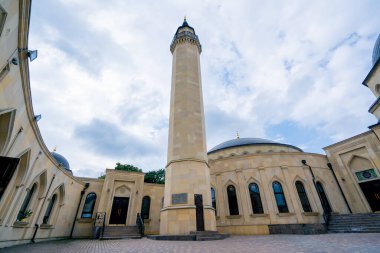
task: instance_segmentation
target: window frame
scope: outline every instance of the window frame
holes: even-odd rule
[[[211,202],[212,206],[215,210],[215,216],[217,213],[216,198],[216,192],[214,187],[211,187],[210,192],[211,190]]]
[[[260,188],[258,184],[254,182],[250,182],[248,186],[248,190],[251,203],[252,213],[255,214],[264,214],[264,209],[262,201],[260,192]],[[257,192],[253,191],[251,191],[251,185],[252,185],[256,186]],[[253,196],[251,195],[256,195],[256,200]],[[256,201],[260,202],[259,203],[259,205],[257,205]]]
[[[285,195],[284,190],[281,183],[277,181],[273,181],[272,184],[272,188],[274,195],[275,200],[279,213],[289,213],[289,209],[287,204]],[[275,186],[276,185],[278,185],[280,190],[279,192],[276,191]],[[282,205],[280,202],[280,201],[284,203]]]
[[[150,215],[150,212],[151,200],[150,196],[147,195],[143,197],[141,204],[141,209],[140,214],[142,219],[149,219]],[[147,209],[147,213],[144,209],[145,205],[144,207],[144,200],[147,200],[148,202]],[[144,215],[147,214],[146,216]]]
[[[299,180],[298,179],[295,183],[295,187],[298,194],[299,200],[301,204],[302,208],[305,213],[313,212],[308,196],[308,195],[303,182]],[[302,189],[299,188],[301,187]]]
[[[37,190],[37,183],[34,183],[30,189],[27,193],[17,215],[17,221],[21,221],[22,220],[21,216],[22,212],[25,212],[27,210],[31,203]]]
[[[91,192],[87,194],[85,201],[83,205],[81,216],[82,219],[91,219],[93,215],[93,210],[94,212],[97,196],[95,192]],[[91,207],[91,211],[87,210],[84,209],[89,207],[87,206],[89,205],[91,205],[87,203],[88,198],[93,195],[94,196],[95,196]]]
[[[227,194],[228,206],[229,214],[232,215],[240,215],[238,200],[237,195],[237,191],[235,186],[231,184],[226,187]],[[230,190],[228,190],[232,187],[234,190],[234,195],[230,195]]]
[[[50,201],[44,215],[42,224],[49,224],[50,219],[52,215],[53,211],[55,207],[55,204],[57,200],[57,194],[55,193],[50,200]]]

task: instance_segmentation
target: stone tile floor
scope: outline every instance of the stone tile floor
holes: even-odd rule
[[[321,235],[279,235],[257,236],[233,236],[224,240],[199,242],[195,241],[156,241],[145,238],[141,239],[127,240],[63,240],[24,245],[0,249],[0,252],[19,253],[43,253],[47,252],[60,253],[90,253],[107,252],[111,253],[115,252],[160,252],[164,253],[171,252],[181,253],[196,252],[202,253],[237,252],[241,253],[246,252],[282,252],[286,253],[299,252],[315,253],[330,252],[334,253],[345,252],[351,252],[380,253],[380,245],[379,234],[323,234]]]

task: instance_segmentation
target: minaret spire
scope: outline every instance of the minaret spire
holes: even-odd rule
[[[183,24],[177,29],[170,47],[173,58],[171,93],[168,148],[163,209],[161,210],[160,235],[173,235],[188,234],[192,231],[216,230],[215,212],[211,202],[211,194],[210,173],[207,161],[207,156],[202,87],[200,68],[200,61],[201,45],[194,29],[188,25],[185,17]]]

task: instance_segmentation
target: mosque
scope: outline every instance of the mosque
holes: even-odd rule
[[[374,224],[379,223],[380,199],[380,121],[370,126],[367,131],[324,148],[326,155],[305,152],[296,146],[259,138],[238,138],[226,141],[207,151],[206,147],[200,63],[201,45],[195,30],[185,21],[178,27],[170,46],[173,62],[168,148],[165,185],[144,183],[144,173],[118,171],[108,168],[104,179],[77,177],[72,172],[68,161],[60,154],[49,151],[43,140],[37,124],[38,116],[34,115],[30,87],[29,63],[35,52],[28,50],[28,40],[31,0],[1,0],[0,5],[0,248],[24,243],[65,238],[110,238],[139,237],[143,231],[145,235],[156,235],[199,239],[205,234],[242,234],[247,235],[285,233],[297,233],[308,234],[332,232],[347,218],[352,220],[356,217]],[[380,120],[380,35],[374,47],[372,60],[373,65],[362,84],[371,90],[376,99],[368,111]],[[380,227],[371,228],[370,232],[380,232]]]

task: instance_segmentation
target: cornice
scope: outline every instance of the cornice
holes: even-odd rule
[[[171,53],[174,53],[176,45],[178,44],[185,43],[190,43],[197,46],[200,54],[202,51],[202,47],[199,41],[198,36],[188,31],[184,31],[182,32],[176,33],[170,46],[170,49]]]
[[[18,53],[20,73],[23,91],[24,100],[26,108],[27,116],[31,127],[34,133],[38,143],[40,147],[48,159],[54,164],[56,168],[69,177],[79,183],[84,185],[84,183],[72,175],[60,166],[51,154],[43,140],[38,126],[34,118],[34,114],[31,94],[30,83],[29,64],[27,55],[28,45],[29,28],[30,22],[31,4],[31,0],[20,0],[19,5],[19,11],[20,9],[19,18],[18,41]]]

